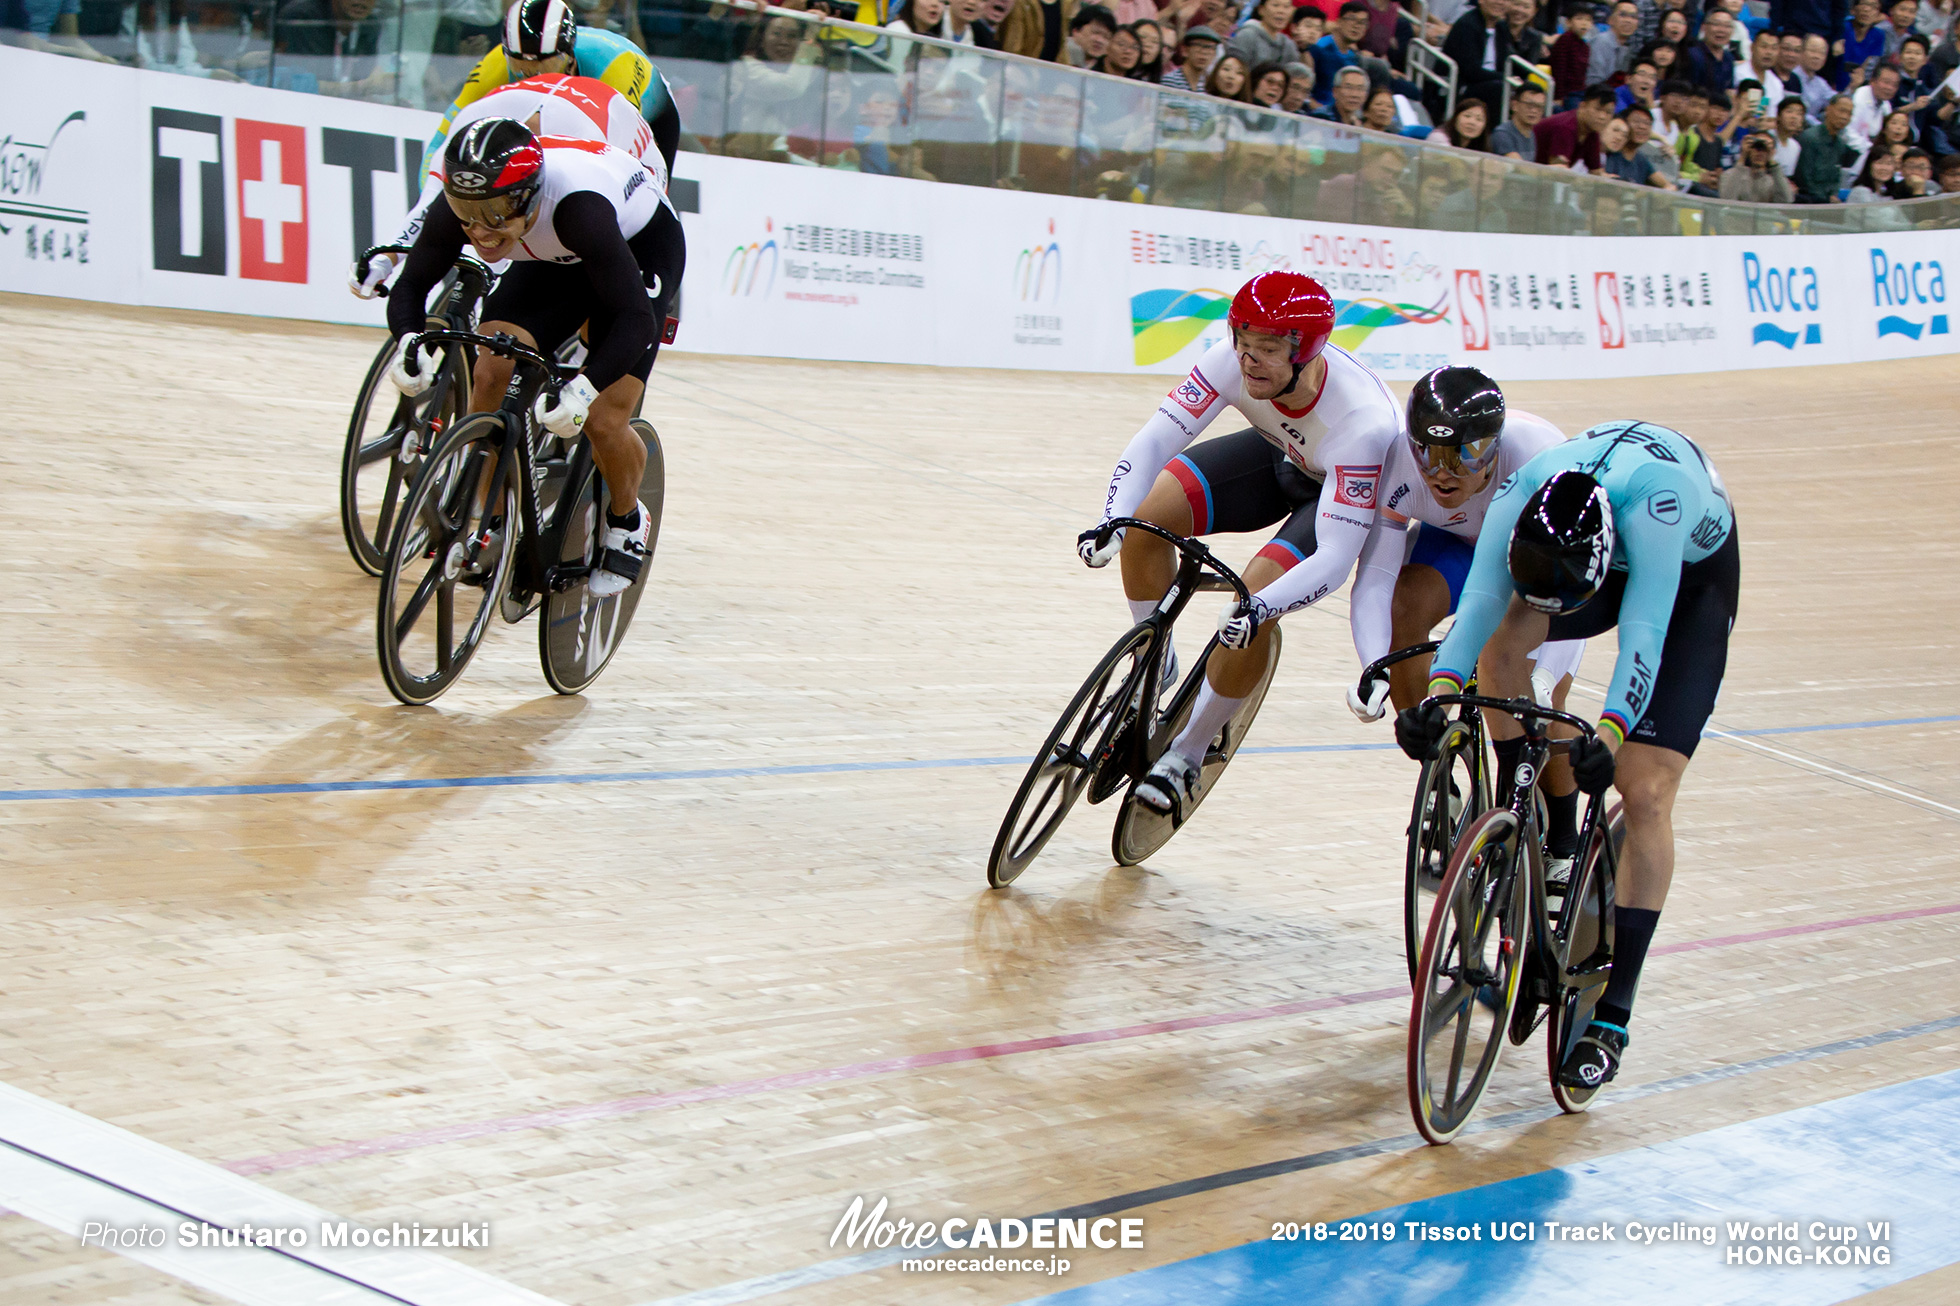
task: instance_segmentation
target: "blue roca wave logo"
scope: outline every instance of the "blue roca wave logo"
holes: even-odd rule
[[[1883,249],[1872,248],[1870,254],[1875,309],[1903,309],[1913,314],[1887,313],[1879,317],[1875,331],[1879,337],[1898,335],[1917,342],[1924,334],[1944,335],[1949,333],[1948,317],[1944,311],[1926,315],[1925,310],[1934,306],[1945,306],[1946,290],[1942,265],[1936,260],[1906,262],[1891,260]]]
[[[1747,251],[1742,255],[1746,306],[1752,314],[1768,315],[1771,320],[1756,321],[1752,329],[1752,345],[1771,344],[1794,350],[1798,344],[1811,345],[1822,344],[1821,320],[1803,320],[1821,312],[1818,274],[1813,266],[1765,266],[1757,254]]]

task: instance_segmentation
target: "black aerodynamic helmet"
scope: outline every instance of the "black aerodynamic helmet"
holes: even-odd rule
[[[1507,559],[1516,592],[1532,609],[1551,614],[1571,612],[1593,598],[1606,577],[1614,553],[1615,529],[1611,503],[1604,488],[1590,475],[1573,469],[1556,472],[1528,499],[1514,527]]]
[[[452,209],[465,224],[497,228],[530,213],[536,205],[542,180],[543,151],[533,133],[522,123],[506,118],[482,118],[470,123],[452,135],[444,147],[443,163],[445,195]]]
[[[570,0],[519,0],[506,12],[503,44],[507,56],[535,61],[559,55],[575,55],[576,15]]]
[[[1473,367],[1445,367],[1432,370],[1415,383],[1407,405],[1408,441],[1419,467],[1427,473],[1476,473],[1490,466],[1496,458],[1505,417],[1505,401],[1499,386],[1484,373]]]

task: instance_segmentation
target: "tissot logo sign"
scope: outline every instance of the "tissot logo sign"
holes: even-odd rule
[[[306,283],[309,278],[309,237],[312,221],[310,168],[347,168],[352,207],[350,260],[375,241],[374,205],[376,173],[399,174],[406,204],[412,206],[418,193],[422,140],[327,128],[318,130],[318,155],[309,148],[309,129],[300,125],[197,113],[158,106],[151,110],[152,250],[155,269],[268,282]],[[230,263],[234,223],[236,262]]]

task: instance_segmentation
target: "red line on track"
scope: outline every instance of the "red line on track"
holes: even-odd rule
[[[263,1174],[525,1130],[550,1128],[704,1102],[721,1101],[959,1063],[1222,1026],[1388,1000],[1407,1000],[1407,988],[1399,986],[1224,1012],[894,1057],[607,1101],[267,1155],[223,1164],[224,1168],[241,1175]],[[1655,954],[1690,952],[1888,922],[1960,913],[1960,903],[1869,915],[1671,944],[1653,950]]]

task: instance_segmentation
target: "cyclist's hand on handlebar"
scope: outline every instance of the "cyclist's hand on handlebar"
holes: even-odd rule
[[[1427,700],[1399,713],[1395,723],[1396,741],[1408,757],[1418,761],[1425,761],[1447,727],[1447,709],[1441,704]]]
[[[1362,696],[1354,685],[1347,689],[1347,707],[1363,723],[1380,720],[1385,714],[1390,682],[1384,679],[1375,679],[1368,683],[1366,697]]]
[[[1235,650],[1248,648],[1257,634],[1259,623],[1255,614],[1245,611],[1242,604],[1235,600],[1227,605],[1220,615],[1218,626],[1218,640],[1222,646]]]
[[[1125,532],[1122,527],[1111,533],[1108,541],[1098,546],[1097,539],[1103,528],[1099,525],[1081,533],[1078,537],[1078,552],[1085,564],[1092,568],[1103,568],[1120,553]]]
[[[1598,797],[1612,787],[1615,777],[1616,762],[1615,755],[1607,744],[1595,735],[1572,741],[1568,754],[1579,788],[1590,796]]]
[[[410,335],[402,337],[388,373],[389,380],[404,395],[414,397],[423,394],[432,384],[440,364],[440,356],[434,348],[412,349],[417,337]]]
[[[367,274],[363,277],[360,261],[356,261],[352,266],[348,280],[351,292],[357,297],[364,300],[374,298],[395,267],[395,259],[390,255],[378,254],[369,262]]]
[[[548,395],[540,394],[534,404],[534,415],[541,424],[554,435],[567,441],[575,440],[587,420],[590,406],[598,397],[598,392],[584,374],[580,374],[561,387],[554,404]]]

